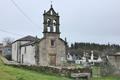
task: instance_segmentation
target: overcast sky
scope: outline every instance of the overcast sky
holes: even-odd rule
[[[60,18],[60,24],[61,36],[64,40],[65,37],[67,37],[69,43],[76,42],[88,42],[105,43],[105,44],[109,42],[109,43],[113,44],[120,44],[120,0],[53,0],[53,6],[56,12],[59,12]],[[50,7],[50,0],[14,0],[18,7],[19,6],[20,8],[19,10],[12,1],[13,0],[1,0],[0,3],[0,40],[1,42],[4,37],[11,37],[15,39],[16,39],[29,35],[37,36],[36,35],[40,38],[42,37],[43,25],[43,14],[44,10],[48,10]],[[1,30],[5,30],[9,32],[12,32],[13,34],[1,31]],[[20,9],[22,10],[23,12],[20,11]],[[21,35],[16,35],[19,34]]]

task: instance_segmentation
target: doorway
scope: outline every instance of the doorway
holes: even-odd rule
[[[49,64],[55,66],[56,64],[56,54],[50,54],[49,57]]]

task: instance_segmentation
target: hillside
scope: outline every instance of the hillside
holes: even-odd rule
[[[15,68],[8,66],[4,65],[0,59],[0,80],[70,80],[70,79],[63,77],[49,75],[41,73],[40,73],[33,71],[23,69]]]
[[[71,80],[73,79],[64,78],[66,77],[54,76],[46,74],[40,73],[37,72],[24,69],[15,68],[10,66],[4,65],[1,60],[0,58],[0,80]],[[95,77],[90,80],[119,80],[120,78],[119,76],[109,76],[107,77]]]
[[[72,44],[71,43],[71,47],[69,47],[69,52],[72,52],[83,56],[83,53],[88,53],[90,56],[93,51],[94,56],[98,57],[100,55],[103,53],[109,54],[113,54],[117,52],[120,52],[120,45],[112,44],[103,44],[89,43],[84,43],[76,42]]]

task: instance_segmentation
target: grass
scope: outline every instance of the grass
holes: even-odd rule
[[[104,77],[101,77],[100,74],[100,67],[94,67],[92,68],[93,74],[93,78],[90,80],[120,80],[120,76],[116,75],[117,76],[113,75],[115,76],[112,75]]]
[[[97,77],[99,78],[95,77],[97,78],[92,78],[92,80],[120,80],[120,77],[118,76],[109,76],[105,77]]]
[[[58,76],[50,75],[42,73],[39,73],[34,71],[23,69],[21,69],[9,66],[3,64],[1,60],[0,61],[0,80],[73,80],[68,78]],[[120,77],[118,76],[112,76],[102,77],[98,76],[100,77],[94,77],[90,80],[120,80]],[[97,71],[95,70],[99,68],[95,68],[94,71]]]
[[[45,74],[36,72],[34,71],[22,69],[16,68],[9,66],[4,65],[0,59],[0,80],[72,80],[64,77],[57,76],[51,75],[49,75]]]
[[[94,67],[96,66],[92,67],[93,78],[94,77],[100,77],[100,67]]]

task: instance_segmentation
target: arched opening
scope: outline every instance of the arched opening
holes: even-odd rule
[[[47,21],[48,27],[50,27],[51,21],[52,20],[48,18]]]
[[[56,32],[56,20],[53,20],[53,32]]]
[[[50,27],[47,27],[47,32],[50,32]]]
[[[47,32],[50,32],[51,21],[52,20],[48,18],[47,21]]]

